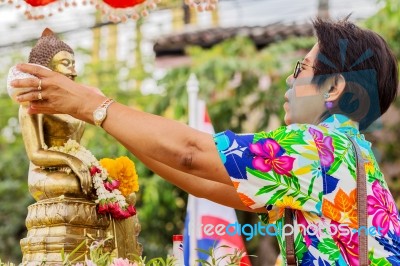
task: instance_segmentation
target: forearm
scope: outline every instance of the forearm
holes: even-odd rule
[[[109,108],[107,117],[102,126],[110,134],[120,142],[137,157],[144,156],[178,170],[193,175],[205,178],[213,181],[230,185],[231,182],[220,159],[211,134],[204,133],[179,122],[143,112],[141,112],[117,103],[113,103]],[[90,112],[87,112],[87,118],[90,119]]]
[[[261,210],[253,210],[244,205],[240,199],[233,185],[229,185],[208,180],[176,170],[151,159],[148,157],[141,157],[140,159],[146,166],[169,182],[175,185],[185,191],[199,198],[204,198],[217,203],[240,210],[254,212]]]

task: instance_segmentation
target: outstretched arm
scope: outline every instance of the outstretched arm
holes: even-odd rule
[[[120,142],[137,157],[146,157],[184,173],[231,186],[233,186],[216,149],[212,136],[194,129],[182,123],[136,110],[118,103],[113,103],[109,108],[107,117],[103,124],[103,128]],[[79,119],[93,123],[92,113],[107,98],[59,74],[33,65],[24,64],[19,66],[21,71],[33,74],[42,80],[41,84],[43,101],[38,101],[38,93],[36,89],[39,83],[38,79],[14,80],[13,87],[29,87],[33,88],[30,92],[19,96],[18,101],[31,101],[30,113],[67,113]]]
[[[178,122],[158,116],[142,112],[129,108],[118,103],[115,103],[110,106],[107,118],[102,125],[105,130],[112,135],[129,150],[138,157],[144,156],[182,172],[216,182],[232,186],[230,179],[220,158],[211,135],[194,129],[182,123]],[[92,116],[88,114],[87,117]]]

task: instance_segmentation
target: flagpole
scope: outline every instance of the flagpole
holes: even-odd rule
[[[189,220],[188,231],[189,235],[189,239],[190,251],[189,250],[190,258],[190,265],[184,265],[186,266],[195,265],[195,261],[197,260],[197,233],[198,227],[196,219],[196,213],[197,209],[196,202],[196,198],[192,195],[189,194],[188,200]],[[198,101],[199,83],[197,78],[195,74],[191,73],[186,85],[187,85],[188,99],[188,108],[189,126],[196,129],[198,128]]]

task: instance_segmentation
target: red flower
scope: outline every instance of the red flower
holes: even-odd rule
[[[109,205],[105,204],[100,203],[98,206],[98,213],[103,214],[107,213],[108,211],[108,206]]]
[[[101,170],[95,166],[93,166],[95,165],[91,166],[90,171],[90,175],[93,176],[97,173],[101,173]]]
[[[129,205],[127,209],[127,210],[132,216],[136,214],[136,209],[133,205]]]

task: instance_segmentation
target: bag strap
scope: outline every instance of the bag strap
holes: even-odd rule
[[[360,149],[355,141],[350,136],[346,134],[351,143],[354,148],[356,157],[357,177],[357,212],[358,223],[359,229],[363,228],[368,231],[368,227],[367,204],[367,197],[366,174],[364,165],[364,161],[362,157]],[[359,230],[358,238],[359,242],[359,266],[365,266],[369,265],[368,256],[368,243],[367,232],[363,233]],[[291,266],[297,266],[298,262],[296,257],[294,243],[294,234],[285,234],[286,250],[286,265]],[[288,208],[285,211],[285,224],[291,224],[293,227],[293,211]]]
[[[298,264],[297,258],[295,252],[294,235],[294,231],[291,231],[293,232],[289,234],[285,234],[286,250],[286,265],[289,266],[297,266]],[[291,209],[287,208],[285,210],[285,224],[289,224],[293,226],[293,212]]]
[[[357,177],[357,207],[358,229],[364,228],[365,234],[358,230],[359,250],[359,266],[366,266],[369,264],[368,255],[368,237],[367,233],[368,227],[367,204],[367,185],[366,174],[364,164],[364,160],[362,157],[360,149],[357,143],[348,134],[347,137],[352,143],[356,153]]]

